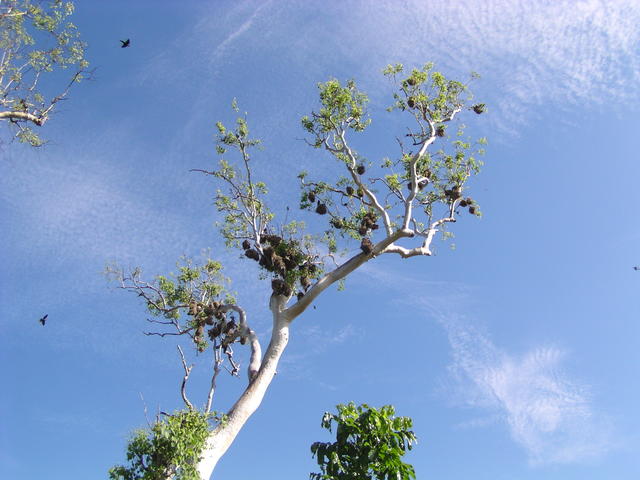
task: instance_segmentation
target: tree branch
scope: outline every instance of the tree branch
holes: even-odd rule
[[[413,230],[405,229],[396,231],[391,235],[374,245],[372,252],[369,254],[361,253],[354,256],[339,267],[328,273],[316,282],[314,286],[299,300],[294,304],[283,312],[288,322],[292,322],[295,318],[305,311],[311,304],[323,291],[334,283],[344,278],[349,274],[367,261],[381,253],[390,245],[395,241],[404,237],[412,237],[414,234]]]
[[[216,380],[218,375],[221,370],[220,366],[223,361],[220,352],[221,348],[214,339],[214,367],[207,399],[207,402],[205,408],[205,413],[209,413],[211,410],[213,398],[216,388]]]
[[[181,388],[181,392],[182,398],[184,402],[189,409],[189,410],[193,410],[193,405],[188,399],[186,395],[186,384],[192,369],[194,365],[187,366],[183,351],[178,344],[177,348],[180,354],[181,359],[183,367],[185,371],[185,374],[182,381]]]
[[[11,111],[0,112],[0,120],[6,119],[14,121],[28,121],[38,126],[42,126],[46,122],[47,118],[46,116],[37,116],[27,112]]]
[[[256,334],[248,325],[245,310],[236,305],[228,304],[220,307],[221,312],[235,311],[239,317],[239,335],[249,339],[251,350],[251,354],[248,369],[248,377],[250,383],[253,380],[260,366],[262,359],[261,346],[258,338]]]

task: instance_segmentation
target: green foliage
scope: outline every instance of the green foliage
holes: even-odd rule
[[[148,430],[144,429],[134,432],[127,446],[127,466],[121,465],[112,467],[109,471],[109,480],[165,480],[169,478],[176,480],[200,480],[196,468],[211,428],[210,421],[220,421],[221,417],[216,414],[206,414],[193,410],[182,410],[166,416],[162,420],[158,419]]]
[[[411,431],[412,421],[409,417],[395,417],[395,409],[391,406],[386,406],[376,409],[365,404],[357,406],[352,402],[346,405],[337,405],[338,414],[326,412],[320,425],[331,432],[335,422],[336,428],[336,441],[332,443],[315,442],[311,447],[311,451],[323,473],[310,473],[310,480],[404,480],[415,479],[415,472],[412,466],[401,461],[401,457],[417,442],[415,434]]]
[[[369,99],[365,94],[357,90],[355,82],[350,79],[344,87],[337,79],[332,79],[326,82],[318,84],[320,100],[322,106],[318,113],[312,112],[311,117],[307,116],[302,118],[302,127],[316,137],[313,145],[318,148],[322,145],[328,134],[335,133],[341,128],[347,128],[356,131],[362,131],[369,125],[370,121],[366,116],[366,105]]]
[[[272,286],[275,293],[287,296],[291,296],[299,285],[299,293],[308,288],[312,279],[317,278],[321,271],[314,262],[316,256],[310,252],[314,242],[311,237],[302,233],[305,226],[303,222],[292,221],[276,229],[271,226],[275,217],[266,206],[265,199],[267,188],[264,182],[255,181],[252,177],[250,148],[260,145],[260,140],[249,137],[249,128],[246,117],[237,117],[235,128],[230,130],[223,122],[217,122],[217,144],[216,151],[221,155],[225,155],[231,150],[235,150],[240,160],[230,160],[225,157],[220,158],[218,169],[207,173],[221,179],[227,186],[226,190],[219,189],[216,194],[215,203],[217,210],[224,215],[224,220],[217,223],[228,247],[242,247],[245,257],[258,261],[264,277],[274,276]],[[232,106],[237,113],[238,109],[235,99]]]
[[[457,121],[457,115],[466,110],[482,113],[487,110],[484,104],[470,104],[473,98],[467,84],[447,78],[430,63],[406,73],[402,64],[390,65],[382,72],[396,83],[397,89],[393,96],[394,102],[388,110],[410,115],[414,121],[407,134],[411,146],[407,149],[400,140],[401,153],[395,158],[384,158],[379,167],[374,168],[347,144],[349,130],[362,130],[346,120],[363,119],[366,95],[356,90],[352,81],[343,88],[336,79],[320,84],[320,113],[313,112],[302,119],[303,128],[314,136],[308,143],[315,147],[323,147],[338,160],[346,164],[349,175],[321,181],[310,180],[306,173],[299,175],[301,186],[300,208],[325,215],[330,227],[323,239],[331,251],[337,251],[337,237],[350,238],[360,241],[364,237],[389,234],[387,229],[381,229],[377,232],[363,226],[361,217],[373,207],[366,189],[383,201],[380,206],[389,214],[389,225],[392,230],[403,224],[407,202],[414,203],[410,224],[423,231],[440,218],[451,218],[459,212],[459,206],[469,206],[469,213],[480,216],[479,205],[469,197],[462,203],[468,180],[480,172],[486,141],[485,137],[474,141],[465,134],[465,125]],[[436,148],[429,151],[421,147],[432,145]],[[477,74],[471,73],[471,80],[478,78]],[[445,223],[440,223],[439,230],[445,229]],[[381,215],[379,207],[375,213]]]
[[[160,275],[156,277],[157,287],[157,294],[148,298],[147,305],[148,309],[152,314],[170,319],[179,317],[181,309],[187,308],[192,301],[206,304],[221,298],[222,294],[227,294],[227,300],[230,295],[227,290],[229,279],[222,274],[222,264],[209,258],[203,265],[195,265],[191,259],[184,257],[177,265],[179,273],[168,276]]]
[[[433,70],[435,64],[427,63],[420,69],[413,69],[409,76],[399,82],[399,90],[394,96],[395,103],[388,110],[396,109],[412,111],[420,119],[437,123],[444,121],[457,109],[461,108],[465,102],[472,98],[468,91],[468,86],[459,81],[448,79],[441,73]],[[386,76],[394,78],[404,72],[404,65],[398,64],[389,66],[382,71]],[[478,78],[477,74],[472,74],[472,79]]]
[[[88,63],[84,56],[86,44],[80,40],[80,35],[75,25],[68,20],[73,13],[75,5],[70,1],[55,0],[51,2],[45,2],[34,0],[3,0],[0,4],[0,49],[3,53],[0,59],[0,113],[4,113],[9,125],[17,131],[15,135],[20,141],[35,146],[43,145],[42,139],[31,129],[30,125],[42,125],[57,102],[66,96],[70,87],[74,84],[81,81],[88,67]],[[39,83],[46,74],[67,69],[72,70],[68,76],[54,75],[49,76],[49,83],[43,89]],[[33,115],[29,118],[8,115],[10,112]],[[51,92],[57,89],[59,93],[55,95],[45,95],[44,91]],[[55,84],[63,78],[65,83]]]
[[[222,273],[222,263],[207,258],[200,266],[189,258],[183,257],[177,265],[178,272],[167,275],[157,275],[153,282],[142,281],[142,271],[136,267],[128,276],[119,267],[107,267],[106,274],[121,284],[121,288],[133,291],[145,301],[147,309],[151,314],[169,320],[158,322],[174,326],[180,335],[187,334],[191,336],[198,351],[203,352],[208,345],[205,339],[205,325],[211,326],[216,335],[208,335],[212,339],[223,334],[223,340],[228,344],[240,339],[238,331],[230,327],[226,329],[225,314],[222,310],[223,305],[235,305],[235,299],[228,289],[230,282]],[[184,315],[188,319],[185,324],[180,323]]]
[[[228,188],[226,190],[218,189],[216,193],[215,202],[216,209],[224,215],[224,221],[216,223],[228,247],[239,246],[244,239],[256,239],[273,217],[264,201],[264,197],[267,193],[266,183],[253,181],[251,173],[251,149],[260,145],[261,141],[251,137],[246,117],[236,117],[235,128],[231,129],[226,126],[221,121],[217,121],[216,151],[220,156],[217,169],[206,173],[223,180]],[[231,150],[240,155],[240,162],[234,162],[223,156]],[[232,103],[233,111],[239,111],[235,98]]]

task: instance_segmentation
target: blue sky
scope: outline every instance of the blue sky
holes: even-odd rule
[[[256,158],[256,173],[270,185],[273,206],[297,205],[296,173],[304,168],[316,175],[330,174],[334,162],[303,144],[299,118],[315,107],[317,81],[354,78],[371,97],[372,127],[356,143],[371,161],[396,153],[394,136],[402,134],[406,119],[385,112],[393,89],[379,71],[390,62],[416,66],[432,60],[444,74],[464,79],[472,69],[482,75],[473,92],[490,107],[488,114],[465,119],[470,133],[490,139],[485,168],[470,187],[485,216],[464,218],[455,225],[455,249],[440,241],[432,258],[379,258],[348,278],[346,292],[329,291],[293,325],[290,343],[267,397],[215,471],[215,479],[304,478],[315,469],[308,446],[326,437],[319,425],[322,412],[349,401],[396,405],[398,414],[413,417],[420,444],[407,456],[420,478],[475,479],[626,479],[640,476],[639,349],[639,253],[640,226],[637,213],[640,5],[631,1],[491,1],[304,2],[300,1],[78,2],[75,21],[87,42],[96,78],[79,86],[41,133],[52,142],[40,151],[11,145],[0,152],[0,224],[3,231],[0,357],[1,378],[0,477],[28,479],[105,478],[108,467],[123,461],[128,433],[145,423],[145,414],[180,407],[181,368],[173,343],[144,335],[144,306],[106,282],[101,273],[108,262],[140,266],[149,275],[171,271],[182,254],[197,256],[206,247],[221,261],[261,338],[269,334],[268,285],[258,281],[255,267],[224,248],[217,236],[212,201],[216,185],[188,169],[214,166],[214,123],[233,120],[230,102],[235,96],[265,148]],[[190,385],[191,399],[203,404],[210,358],[199,358]],[[244,384],[244,378],[224,378],[214,408],[227,409]],[[305,216],[311,230],[323,228],[316,217]],[[131,37],[131,49],[120,49],[118,40]],[[46,312],[50,318],[44,329],[36,321]]]

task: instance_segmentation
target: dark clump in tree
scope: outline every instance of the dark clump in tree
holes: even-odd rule
[[[363,252],[368,255],[372,253],[373,249],[373,244],[369,238],[363,238],[361,242],[361,247],[360,247]]]
[[[485,112],[486,110],[486,105],[483,103],[479,103],[481,104],[477,104],[472,107],[473,111],[477,114],[481,114]]]
[[[227,288],[229,280],[221,274],[222,264],[209,259],[203,266],[179,265],[179,273],[143,281],[137,268],[130,275],[120,269],[113,271],[122,288],[143,298],[148,312],[161,319],[156,323],[194,342],[197,357],[205,347],[213,357],[210,388],[205,410],[209,413],[217,376],[223,361],[230,361],[229,373],[236,376],[240,368],[233,360],[233,348],[245,343],[250,348],[246,386],[228,412],[229,421],[211,430],[198,467],[202,478],[209,478],[217,463],[262,402],[289,341],[289,330],[327,289],[344,281],[352,272],[383,255],[405,258],[432,256],[432,242],[458,220],[457,208],[470,178],[480,172],[484,138],[474,143],[464,135],[464,124],[458,123],[455,140],[435,136],[435,126],[450,125],[456,116],[469,112],[471,96],[465,83],[448,79],[428,64],[403,77],[403,65],[389,65],[383,72],[397,84],[390,110],[397,110],[410,119],[411,152],[402,145],[394,158],[385,158],[374,178],[364,178],[357,173],[365,158],[355,150],[350,136],[363,132],[370,122],[366,108],[367,96],[358,90],[354,81],[343,83],[335,79],[319,84],[319,108],[302,118],[302,126],[311,137],[306,143],[315,148],[322,149],[338,164],[325,179],[308,179],[308,172],[301,172],[300,207],[313,217],[308,227],[304,218],[289,219],[289,208],[281,218],[267,205],[268,186],[255,179],[253,150],[261,141],[250,137],[246,116],[238,116],[232,129],[219,122],[216,149],[221,158],[213,171],[199,170],[227,186],[216,191],[215,206],[221,215],[220,234],[230,248],[242,248],[246,257],[259,261],[259,280],[269,281],[272,293],[263,305],[273,319],[268,346],[263,350],[258,336],[250,327],[246,312]],[[395,456],[386,466],[366,468],[390,452],[379,434],[363,443],[365,457],[358,457],[362,467],[355,476],[339,476],[341,457],[316,449],[317,457],[333,462],[322,478],[361,479],[375,474],[377,480],[407,479],[412,475]],[[338,442],[357,440],[357,434],[344,427],[337,430]],[[358,410],[350,425],[366,425],[373,414]],[[244,290],[253,309],[263,299],[251,286]],[[184,372],[182,395],[187,404],[184,386],[190,370],[182,354]],[[404,196],[404,184],[413,183],[412,193]],[[328,222],[319,222],[314,213],[329,216]],[[474,214],[481,215],[478,208],[464,199]],[[156,478],[142,473],[129,479]],[[168,471],[162,479],[179,477]],[[322,231],[311,229],[324,223]],[[406,109],[413,102],[417,109]],[[373,424],[384,425],[383,418]],[[398,432],[395,422],[390,430]]]
[[[260,258],[259,252],[253,249],[248,249],[246,250],[245,251],[245,256],[253,260],[258,261]]]
[[[282,241],[282,237],[281,237],[277,235],[270,234],[266,234],[259,237],[261,238],[261,242],[266,242],[270,244],[274,248],[279,246]]]
[[[450,189],[444,189],[444,193],[447,198],[451,201],[454,201],[462,197],[462,189],[458,184]]]
[[[325,204],[323,203],[318,202],[317,205],[315,212],[321,215],[325,215],[327,212],[327,208]]]
[[[288,297],[292,294],[291,288],[287,284],[284,280],[280,279],[272,279],[272,290],[275,295],[282,295]]]

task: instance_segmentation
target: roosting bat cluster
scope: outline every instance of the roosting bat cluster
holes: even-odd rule
[[[195,324],[195,332],[193,335],[193,340],[199,352],[203,352],[207,346],[204,338],[206,326],[210,326],[207,332],[208,337],[212,342],[219,338],[221,346],[226,347],[238,340],[244,345],[248,338],[240,332],[237,325],[233,319],[229,320],[227,318],[226,312],[222,310],[222,303],[215,301],[205,304],[198,302],[192,302],[189,306],[188,315],[193,317],[193,324]]]
[[[313,262],[311,257],[302,251],[298,242],[294,240],[284,240],[281,236],[270,234],[260,235],[261,253],[258,249],[252,248],[249,241],[245,240],[242,245],[247,257],[258,262],[264,269],[279,276],[272,280],[272,291],[277,295],[291,296],[298,282],[305,293],[311,285],[311,280],[318,275],[318,267]],[[300,299],[304,293],[302,291],[298,293]]]
[[[451,202],[459,201],[458,206],[464,208],[468,207],[468,212],[473,215],[479,215],[479,210],[475,200],[470,197],[462,198],[462,189],[460,186],[456,186],[450,189],[444,189],[444,193],[446,198]]]
[[[468,211],[470,214],[477,215],[479,211],[477,206],[474,200],[470,197],[466,197],[460,201],[459,206],[465,208],[463,207],[468,207]]]
[[[376,222],[377,218],[376,214],[372,211],[369,211],[363,216],[358,232],[362,236],[366,236],[369,231],[376,230],[380,227]]]

